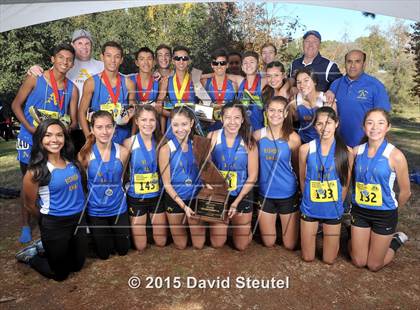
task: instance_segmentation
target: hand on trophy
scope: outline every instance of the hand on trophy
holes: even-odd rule
[[[190,218],[190,217],[195,215],[195,213],[189,206],[185,206],[184,209],[185,213],[188,218]]]

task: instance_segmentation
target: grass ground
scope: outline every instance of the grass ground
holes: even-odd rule
[[[410,237],[410,241],[399,252],[395,260],[391,265],[376,273],[352,267],[345,249],[345,233],[337,262],[333,266],[326,265],[317,260],[312,263],[305,263],[300,258],[300,251],[290,252],[280,246],[266,248],[256,239],[245,252],[235,251],[228,245],[218,250],[208,247],[200,251],[191,248],[181,251],[175,249],[172,244],[162,249],[151,245],[146,251],[140,253],[132,251],[125,257],[113,257],[105,262],[89,257],[83,270],[62,283],[47,280],[25,265],[16,263],[13,256],[21,246],[17,241],[19,230],[19,203],[18,199],[0,200],[0,264],[2,268],[2,279],[0,283],[0,309],[40,308],[49,309],[89,309],[93,307],[101,309],[131,307],[142,309],[259,309],[302,309],[327,307],[333,309],[418,309],[420,301],[420,289],[418,278],[420,271],[420,185],[411,184],[413,194],[406,207],[399,211],[399,230],[405,231]],[[400,117],[394,118],[389,140],[406,153],[410,169],[420,168],[420,118],[410,119]],[[21,178],[15,155],[13,142],[0,142],[0,186],[19,188]],[[235,279],[240,276],[261,279],[274,279],[284,280],[289,276],[289,289],[242,289],[235,287]],[[230,277],[232,286],[228,289],[190,289],[186,287],[188,277],[217,280]],[[159,281],[165,279],[172,281],[179,276],[183,285],[181,289],[163,287],[159,288]],[[139,276],[143,281],[140,289],[130,289],[127,283],[131,276]],[[147,276],[154,279],[153,288],[146,288]]]

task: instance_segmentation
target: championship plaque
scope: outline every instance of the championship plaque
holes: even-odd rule
[[[195,208],[195,218],[209,222],[227,222],[227,211],[226,207],[228,198],[228,186],[225,179],[210,158],[211,140],[205,137],[195,135],[193,140],[194,142],[194,146],[193,150],[195,159],[200,169],[200,178],[204,185],[203,189],[198,193]]]

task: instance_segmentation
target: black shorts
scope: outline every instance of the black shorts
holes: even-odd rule
[[[127,196],[128,215],[133,217],[142,216],[148,213],[151,214],[158,214],[164,212],[165,210],[164,204],[160,202],[160,196],[151,198],[135,198],[128,195]]]
[[[290,214],[299,211],[298,197],[296,194],[288,198],[282,199],[277,199],[265,198],[262,196],[259,197],[259,201],[258,206],[260,210],[268,213],[275,214]]]
[[[351,211],[351,223],[353,226],[365,228],[371,228],[373,232],[382,235],[389,235],[395,233],[398,220],[398,209],[392,210],[373,210],[361,207],[357,205],[353,205]]]
[[[182,213],[186,212],[170,197],[166,192],[164,195],[164,200],[165,204],[164,208],[167,213],[174,214]],[[189,200],[183,200],[185,204],[194,210],[195,208],[195,204],[196,198]]]
[[[304,214],[301,214],[301,219],[307,222],[319,222],[319,224],[336,225],[341,224],[342,219],[341,217],[337,219],[322,219],[318,218],[310,217]]]
[[[254,203],[253,198],[253,194],[252,189],[239,203],[239,204],[237,207],[237,212],[242,213],[249,213],[253,211],[253,205]],[[228,202],[228,206],[230,206],[234,201],[237,197],[238,196],[229,196]]]

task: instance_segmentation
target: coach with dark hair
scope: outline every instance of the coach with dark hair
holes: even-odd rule
[[[365,114],[370,110],[374,108],[382,108],[389,112],[391,108],[389,98],[384,85],[379,80],[374,77],[369,75],[364,72],[366,61],[366,54],[360,50],[351,50],[345,56],[345,61],[346,75],[334,81],[331,86],[327,96],[330,97],[332,92],[335,96],[337,103],[337,108],[340,121],[340,133],[342,137],[347,145],[353,147],[359,144],[364,135],[364,132],[362,127]]]

